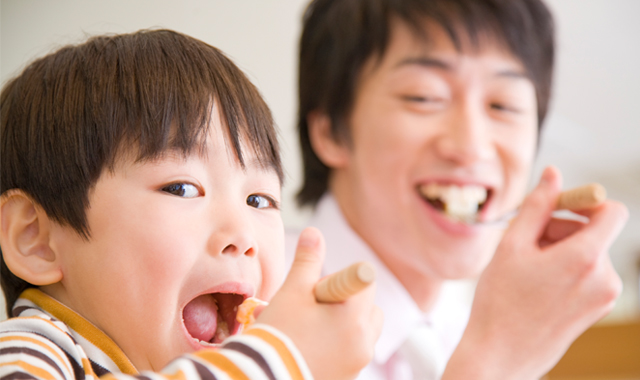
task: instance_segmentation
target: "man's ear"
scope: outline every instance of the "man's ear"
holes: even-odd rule
[[[34,285],[39,286],[57,283],[62,279],[62,272],[59,258],[49,245],[51,221],[42,208],[29,196],[21,190],[14,189],[6,192],[0,197],[0,241],[3,259],[11,272],[18,277]]]
[[[349,157],[349,148],[346,142],[340,141],[334,135],[331,128],[331,119],[324,112],[314,111],[307,116],[307,123],[309,132],[309,136],[312,148],[321,161],[327,166],[334,169],[343,167],[347,164]]]

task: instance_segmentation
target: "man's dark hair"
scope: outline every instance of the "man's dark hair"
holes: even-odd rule
[[[213,103],[217,105],[227,138],[241,164],[245,165],[240,141],[247,141],[262,164],[275,170],[282,182],[283,176],[276,133],[270,111],[257,90],[246,77],[221,51],[198,40],[169,30],[145,30],[130,34],[94,37],[79,45],[65,47],[32,63],[17,77],[7,83],[0,94],[1,144],[1,194],[15,188],[24,191],[56,222],[70,226],[86,239],[91,238],[85,212],[89,204],[89,191],[104,170],[113,170],[117,160],[123,154],[134,154],[138,161],[153,160],[169,150],[183,154],[203,154]],[[32,285],[13,275],[1,259],[0,275],[8,313],[21,292]]]
[[[302,35],[300,40],[298,89],[299,105],[297,126],[303,161],[303,184],[297,195],[298,205],[315,205],[328,188],[330,168],[323,164],[314,151],[310,142],[307,119],[310,112],[319,111],[329,116],[333,138],[349,141],[349,133],[347,120],[354,104],[359,77],[365,64],[371,59],[382,59],[389,41],[393,20],[397,19],[409,27],[417,37],[429,41],[424,22],[434,22],[442,27],[458,49],[462,49],[462,37],[467,37],[473,43],[477,45],[482,34],[488,35],[504,45],[523,65],[536,90],[539,130],[547,113],[551,86],[554,57],[554,24],[550,12],[540,0],[313,0],[304,14]]]

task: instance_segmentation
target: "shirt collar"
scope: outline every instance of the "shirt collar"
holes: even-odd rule
[[[39,309],[48,315],[62,322],[69,329],[71,334],[86,353],[89,359],[111,372],[122,372],[126,374],[138,374],[136,369],[116,343],[97,327],[68,307],[36,288],[27,288],[20,296],[13,308],[14,315],[21,316],[22,311],[34,307]]]
[[[390,357],[408,337],[410,332],[421,323],[429,323],[429,317],[420,310],[404,287],[382,262],[366,243],[355,233],[344,218],[334,197],[327,193],[322,197],[317,206],[309,225],[319,228],[325,236],[327,253],[324,266],[325,274],[334,273],[356,262],[367,261],[373,264],[376,269],[376,286],[375,303],[385,312],[381,335],[375,346],[374,362],[378,364],[386,363]]]

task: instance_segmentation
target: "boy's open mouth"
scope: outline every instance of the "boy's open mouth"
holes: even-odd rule
[[[221,343],[223,340],[237,332],[240,326],[236,319],[238,307],[244,300],[247,296],[234,293],[212,293],[198,296],[187,304],[183,310],[183,320],[186,328],[191,337],[200,343],[215,344]]]
[[[418,190],[424,200],[435,209],[443,213],[450,219],[456,222],[468,223],[472,223],[476,221],[483,208],[488,202],[492,194],[492,190],[478,185],[466,185],[462,186],[454,185],[445,185],[434,183],[419,185]]]

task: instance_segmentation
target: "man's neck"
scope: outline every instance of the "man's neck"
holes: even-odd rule
[[[420,309],[424,312],[428,312],[432,310],[436,302],[442,287],[444,281],[432,278],[429,274],[420,271],[416,268],[403,262],[385,260],[386,255],[382,255],[374,251],[375,253],[385,265],[395,276],[412,298]]]
[[[397,259],[402,256],[402,252],[379,252],[368,238],[370,231],[363,231],[361,226],[357,221],[357,217],[348,212],[349,208],[343,205],[358,201],[355,199],[348,199],[351,192],[339,188],[342,186],[350,186],[346,180],[338,181],[332,178],[330,190],[336,201],[344,218],[351,228],[369,247],[399,281],[415,302],[420,309],[424,312],[429,312],[434,306],[444,282],[441,278],[436,278],[425,265],[414,265],[414,263]]]

